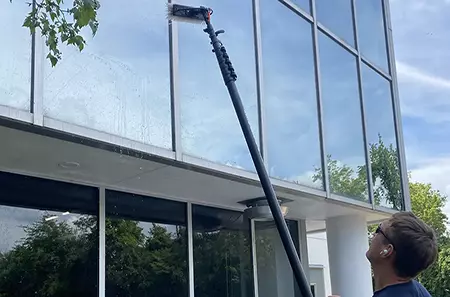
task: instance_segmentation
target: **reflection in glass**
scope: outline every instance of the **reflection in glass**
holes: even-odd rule
[[[352,0],[316,0],[316,12],[318,21],[330,30],[336,35],[345,41],[352,46],[354,46],[354,40],[353,21],[351,4]]]
[[[251,257],[250,230],[249,222],[243,218],[243,213],[215,208],[193,205],[193,233],[194,261],[195,291],[195,297],[253,297],[253,285]]]
[[[258,291],[260,297],[297,297],[301,296],[296,282],[287,256],[277,229],[273,221],[255,221],[256,256],[257,260]],[[287,224],[298,252],[299,246],[298,230],[296,222],[287,220]]]
[[[82,53],[71,46],[62,48],[63,60],[54,68],[45,60],[44,103],[45,115],[56,119],[120,136],[144,143],[171,149],[170,88],[169,67],[168,26],[166,16],[166,1],[150,1],[138,0],[129,2],[125,5],[120,0],[110,0],[103,3],[98,15],[100,26],[93,40],[88,32],[85,38],[88,43]]]
[[[299,16],[277,1],[261,1],[261,12],[262,49],[264,81],[263,85],[264,91],[268,152],[268,159],[271,176],[296,182],[308,186],[323,187],[318,180],[315,184],[312,179],[314,168],[320,167],[321,162],[320,155],[315,83],[311,25]],[[296,28],[295,33],[286,30],[286,26]]]
[[[382,0],[373,0],[369,1],[365,0],[356,0],[356,7],[358,27],[359,48],[363,56],[367,58],[376,65],[388,72],[387,57],[387,52],[384,22]]]
[[[323,116],[328,167],[331,192],[364,201],[368,201],[367,184],[361,113],[361,108],[358,89],[356,58],[324,34],[319,34],[320,65],[322,88]],[[321,178],[318,171],[315,178]]]
[[[150,296],[167,297],[188,296],[187,234],[186,229],[186,208],[185,204],[177,202],[111,191],[107,191],[105,204],[106,214],[106,281],[106,296],[122,297],[129,296]]]
[[[28,29],[21,26],[25,18],[30,11],[30,8],[26,1],[2,1],[0,4],[0,35],[2,39],[2,46],[0,46],[0,105],[4,105],[20,109],[29,110],[30,106],[31,60],[31,37]]]
[[[97,219],[98,201],[96,189],[43,180],[16,175],[0,173],[0,205],[0,230],[0,296],[47,296],[51,297],[68,296],[98,296],[98,234]]]
[[[362,63],[362,83],[365,107],[367,139],[369,144],[370,156],[374,186],[374,200],[376,204],[401,210],[403,203],[401,191],[401,184],[399,164],[393,113],[392,96],[390,83],[366,65]]]
[[[224,83],[207,35],[203,31],[203,26],[193,24],[179,23],[179,82],[181,106],[182,145],[185,153],[223,164],[248,170],[253,170],[253,164],[230,98]],[[219,36],[226,48],[238,76],[236,83],[240,93],[246,113],[257,142],[258,140],[255,60],[254,56],[252,14],[252,0],[212,0],[207,5],[214,8],[214,25],[216,30],[224,29],[226,33]],[[205,5],[201,0],[190,1],[190,5]]]

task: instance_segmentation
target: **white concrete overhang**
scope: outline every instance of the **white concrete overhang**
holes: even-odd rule
[[[175,154],[169,151],[162,157],[75,135],[51,129],[15,122],[1,120],[0,125],[0,170],[5,171],[113,189],[152,196],[240,210],[244,209],[241,201],[264,196],[256,174],[232,169],[227,172],[221,167],[194,157],[184,156],[181,161],[175,160]],[[388,210],[375,210],[367,203],[348,204],[345,199],[325,199],[323,191],[315,190],[282,181],[273,180],[278,197],[290,200],[286,205],[289,207],[288,218],[299,219],[307,219],[307,231],[323,230],[325,226],[323,220],[332,217],[354,214],[364,215],[368,221],[380,221],[389,215]]]

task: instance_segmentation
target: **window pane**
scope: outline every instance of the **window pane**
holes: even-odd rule
[[[47,296],[51,297],[68,296],[98,296],[98,228],[97,224],[98,202],[98,189],[5,173],[0,173],[0,296]]]
[[[301,294],[295,280],[291,266],[274,221],[265,222],[255,221],[255,229],[257,268],[259,297],[299,297]],[[298,251],[299,240],[298,235],[297,222],[287,220],[288,228]]]
[[[332,31],[332,32],[352,46],[354,46],[354,37],[353,24],[352,11],[351,4],[352,0],[316,0],[316,4],[317,18],[319,22]]]
[[[368,201],[367,190],[367,178],[365,166],[365,159],[361,115],[361,108],[358,89],[356,58],[328,37],[320,33],[319,43],[323,109],[323,119],[325,128],[325,139],[331,192],[364,201]]]
[[[372,62],[383,69],[388,73],[387,56],[387,50],[386,43],[382,0],[356,0],[356,6],[358,26],[358,31],[359,45],[362,55],[368,58]]]
[[[249,170],[253,170],[253,164],[230,98],[221,75],[215,56],[212,51],[208,35],[203,32],[203,26],[186,23],[179,23],[179,67],[181,111],[182,141],[183,149],[185,153],[215,162]],[[208,5],[214,9],[213,24],[216,30],[224,29],[226,33],[219,36],[226,48],[238,76],[237,84],[247,116],[256,139],[258,142],[256,84],[253,38],[252,13],[252,0],[211,0]],[[203,1],[191,1],[190,5],[203,5]]]
[[[188,296],[188,271],[187,248],[186,207],[184,203],[111,191],[106,191],[106,296],[150,296],[167,297]]]
[[[87,45],[81,54],[74,47],[62,47],[63,59],[54,69],[46,60],[44,88],[44,111],[46,116],[153,145],[167,148],[171,148],[170,91],[168,33],[166,14],[167,9],[165,1],[150,1],[138,0],[129,2],[125,5],[120,0],[109,0],[102,4],[98,17],[100,26],[96,35],[92,40],[90,33],[86,32]]]
[[[271,176],[296,182],[307,186],[322,187],[321,181],[313,178],[314,172],[321,174],[321,169],[317,109],[311,29],[311,25],[289,9],[276,1],[261,1],[262,50],[264,81],[264,91],[268,152],[268,159]],[[295,33],[286,30],[286,26],[296,28]]]
[[[31,37],[28,29],[21,26],[30,10],[30,7],[25,3],[29,1],[2,1],[0,4],[0,34],[3,46],[0,47],[0,105],[4,105],[20,109],[29,110],[30,106],[31,62]]]
[[[392,95],[389,82],[367,66],[362,64],[362,81],[367,127],[367,137],[369,145],[373,179],[374,183],[374,196],[376,204],[401,210],[403,202],[401,191],[399,162],[398,155],[393,114]]]
[[[218,297],[253,297],[253,277],[251,257],[250,228],[249,222],[243,218],[243,213],[208,207],[193,205],[193,220],[194,238],[193,237],[194,256],[195,297],[207,297],[211,296]]]

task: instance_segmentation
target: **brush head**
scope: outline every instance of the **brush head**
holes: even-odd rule
[[[211,14],[212,14],[212,10],[208,8],[204,7],[193,7],[177,4],[168,4],[168,19],[170,20],[186,22],[195,23],[202,23],[209,19]]]

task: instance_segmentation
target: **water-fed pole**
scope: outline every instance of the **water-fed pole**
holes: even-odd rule
[[[213,12],[210,8],[202,7],[192,7],[176,4],[169,4],[168,9],[168,17],[172,20],[206,24],[204,31],[209,37],[220,68],[223,79],[230,96],[243,133],[261,184],[267,200],[277,228],[296,280],[303,297],[312,297],[310,287],[301,264],[301,262],[280,207],[277,197],[264,164],[263,160],[252,132],[235,82],[237,78],[235,71],[224,46],[218,38],[218,35],[225,32],[223,30],[215,31],[210,21]]]

